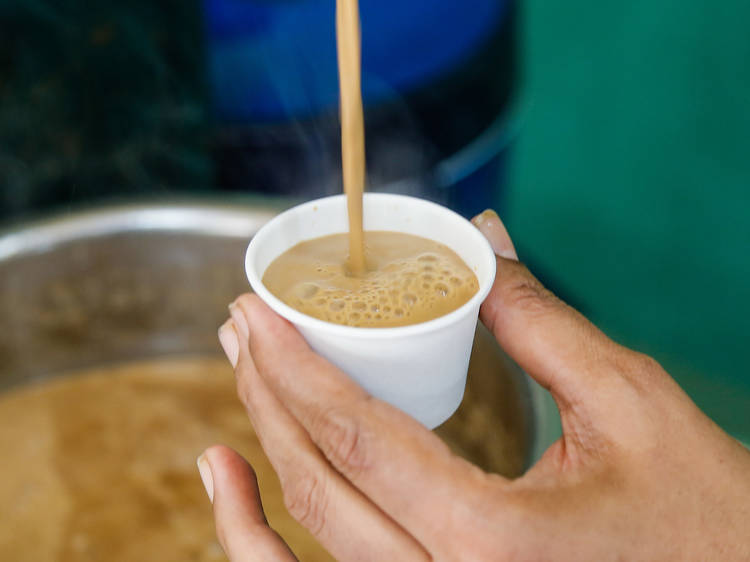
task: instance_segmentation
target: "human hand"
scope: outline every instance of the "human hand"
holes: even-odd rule
[[[346,375],[312,352],[300,334],[253,295],[243,295],[230,307],[232,317],[220,330],[220,339],[237,375],[238,393],[280,481],[288,510],[339,560],[579,560],[750,559],[750,453],[705,417],[655,360],[614,343],[578,313],[554,297],[518,261],[509,235],[495,214],[487,211],[474,220],[498,254],[497,279],[481,310],[481,318],[503,348],[528,373],[552,393],[560,411],[563,435],[524,476],[513,481],[485,472],[452,454],[437,436],[400,411],[366,394]],[[239,455],[224,447],[210,447],[199,460],[202,477],[212,500],[219,539],[232,562],[295,560],[291,552],[265,522],[252,469]]]

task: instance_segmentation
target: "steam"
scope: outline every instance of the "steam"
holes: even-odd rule
[[[305,52],[303,38],[287,38],[295,42],[293,55],[280,62],[269,57],[253,62],[272,85],[276,101],[282,108],[283,117],[265,123],[249,124],[244,131],[225,131],[219,144],[233,146],[241,151],[240,164],[230,182],[247,190],[305,199],[342,193],[340,120],[338,106],[338,76],[320,67],[315,55]],[[363,67],[363,86],[366,91],[375,92],[376,102],[371,104],[365,97],[365,124],[368,191],[383,191],[425,196],[431,183],[430,176],[438,158],[438,151],[422,130],[418,120],[404,97],[383,80]],[[293,73],[287,67],[280,72],[280,65],[293,65]],[[323,99],[334,100],[321,109]]]

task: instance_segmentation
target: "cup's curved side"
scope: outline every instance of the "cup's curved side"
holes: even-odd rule
[[[265,225],[256,235],[248,247],[245,264],[249,281],[257,294],[279,314],[294,324],[315,351],[339,367],[373,395],[403,410],[430,428],[436,427],[451,416],[461,403],[480,305],[489,291],[495,277],[495,257],[488,243],[472,224],[450,210],[427,201],[401,195],[381,194],[366,194],[365,225],[368,230],[389,230],[431,238],[452,248],[477,275],[480,290],[472,299],[452,313],[424,323],[394,328],[357,328],[328,323],[305,315],[281,302],[262,283],[262,274],[276,257],[301,241],[347,230],[345,197],[336,196],[309,202],[284,212]]]
[[[433,332],[413,335],[401,338],[371,340],[359,338],[348,338],[309,329],[304,326],[296,326],[314,350],[350,376],[370,394],[404,411],[431,429],[441,424],[455,412],[462,400],[478,314],[478,308],[458,321]]]

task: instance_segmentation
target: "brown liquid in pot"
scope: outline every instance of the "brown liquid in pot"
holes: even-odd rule
[[[301,561],[324,562],[332,559],[286,511],[278,481],[236,396],[235,378],[225,357],[167,357],[87,370],[0,392],[0,522],[0,560],[18,562],[210,562],[226,560],[216,539],[212,512],[196,470],[195,459],[209,444],[223,443],[236,449],[251,462],[257,474],[268,521],[290,545]],[[484,468],[510,477],[520,475],[527,449],[517,378],[488,333],[481,329],[472,356],[468,386],[460,411],[436,431],[456,452]]]

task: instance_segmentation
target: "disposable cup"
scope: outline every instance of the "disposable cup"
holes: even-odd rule
[[[395,194],[369,193],[364,196],[364,230],[380,230],[400,232],[428,238],[446,245],[459,255],[478,277],[479,291],[466,303],[451,313],[430,321],[402,327],[376,328],[349,327],[316,319],[292,308],[273,295],[262,283],[263,274],[272,261],[287,250],[305,240],[349,231],[345,197],[340,195],[307,202],[281,213],[263,226],[252,239],[246,253],[245,266],[248,279],[255,293],[277,313],[292,323],[315,351],[345,372],[371,394],[399,408],[431,429],[449,418],[458,407],[463,397],[469,360],[480,306],[492,286],[496,265],[494,253],[486,240],[471,223],[451,210],[421,199]]]

